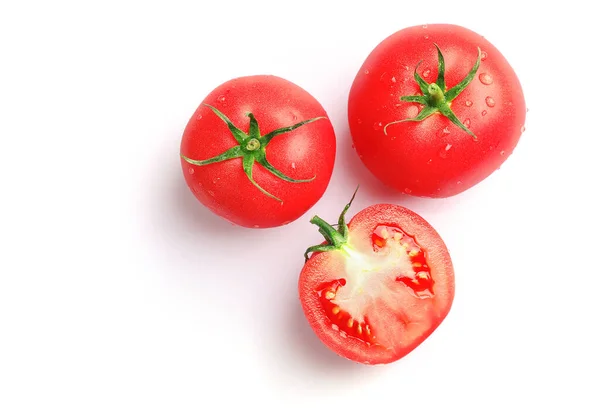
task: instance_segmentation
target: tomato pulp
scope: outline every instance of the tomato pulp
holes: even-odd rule
[[[365,364],[380,364],[393,362],[408,354],[426,339],[438,327],[448,314],[454,298],[454,270],[448,250],[438,233],[422,217],[404,207],[388,204],[377,204],[361,210],[346,226],[344,216],[350,206],[350,202],[340,216],[337,230],[316,215],[311,221],[327,239],[324,243],[309,248],[305,254],[306,262],[299,278],[299,291],[302,308],[311,327],[324,344],[341,356]]]
[[[522,88],[514,71],[500,51],[480,35],[460,26],[438,24],[406,28],[395,33],[384,40],[370,53],[357,74],[350,91],[348,105],[348,117],[354,145],[361,160],[372,173],[385,184],[403,193],[426,197],[446,197],[458,194],[479,183],[499,168],[515,148],[524,129],[526,109]]]

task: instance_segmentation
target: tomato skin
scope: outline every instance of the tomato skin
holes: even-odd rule
[[[329,183],[335,159],[336,145],[335,133],[329,119],[325,118],[276,137],[266,147],[267,160],[277,169],[293,179],[308,179],[315,176],[315,180],[304,183],[289,183],[275,176],[256,162],[253,167],[253,179],[265,190],[279,198],[280,202],[263,194],[249,180],[243,170],[241,157],[202,166],[192,165],[182,159],[181,163],[185,181],[196,198],[214,213],[237,225],[245,227],[264,228],[280,226],[292,222],[301,216],[321,198]],[[180,149],[182,155],[195,160],[204,160],[218,155],[238,144],[224,122],[205,104],[215,107],[228,117],[235,126],[248,134],[250,122],[248,112],[256,117],[261,133],[265,134],[276,129],[290,126],[304,120],[317,117],[327,117],[326,111],[314,97],[297,85],[279,77],[268,75],[257,75],[237,78],[223,83],[208,94],[191,117],[184,131]]]
[[[524,129],[526,109],[522,87],[513,69],[498,49],[481,36],[463,27],[443,24],[405,28],[395,33],[384,40],[370,53],[357,74],[350,91],[348,105],[348,116],[353,143],[360,158],[369,170],[383,183],[403,193],[426,197],[446,197],[458,194],[479,183],[499,168],[515,148]],[[383,128],[390,122],[415,117],[421,108],[419,104],[400,101],[401,96],[422,95],[413,75],[416,65],[422,60],[418,71],[428,84],[436,81],[437,75],[437,53],[434,43],[439,46],[444,56],[446,65],[445,76],[448,90],[460,82],[473,66],[477,58],[477,46],[482,49],[482,61],[474,79],[452,103],[451,108],[461,122],[466,123],[478,138],[474,139],[439,113],[419,122],[404,122],[388,126],[386,135]]]
[[[455,285],[453,265],[447,248],[440,236],[431,225],[415,212],[400,206],[388,204],[377,204],[369,207],[356,214],[349,223],[349,242],[358,253],[372,249],[372,233],[382,224],[398,227],[408,234],[413,236],[425,251],[432,278],[435,282],[435,293],[434,297],[417,300],[410,304],[399,305],[408,316],[422,314],[427,316],[418,330],[405,338],[397,341],[400,346],[392,349],[370,345],[358,338],[340,334],[339,330],[332,327],[332,321],[323,307],[318,292],[325,282],[342,278],[337,271],[346,258],[340,251],[318,252],[313,254],[305,264],[300,275],[298,285],[300,300],[305,315],[311,327],[319,339],[332,351],[343,357],[357,362],[371,365],[392,363],[407,355],[429,337],[448,315],[454,299]]]

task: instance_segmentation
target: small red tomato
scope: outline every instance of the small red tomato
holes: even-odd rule
[[[233,223],[246,227],[264,228],[285,225],[301,216],[321,198],[329,183],[334,165],[336,142],[334,131],[325,111],[316,99],[300,87],[282,78],[264,75],[237,78],[220,85],[206,97],[190,119],[183,134],[181,145],[181,158],[184,177],[189,187],[198,200],[216,214]]]
[[[514,71],[502,54],[488,41],[481,36],[465,28],[452,25],[438,24],[406,28],[395,33],[379,44],[369,55],[356,76],[349,95],[348,114],[351,133],[356,150],[366,167],[385,184],[404,193],[426,197],[446,197],[458,194],[482,181],[500,167],[516,146],[524,129],[526,109],[522,88]]]
[[[339,355],[363,364],[379,364],[393,362],[405,356],[425,340],[440,324],[448,314],[454,298],[454,271],[450,256],[442,239],[429,223],[412,211],[396,205],[384,204],[373,205],[361,211],[346,225],[345,214],[351,205],[352,199],[339,217],[337,230],[317,215],[310,220],[327,240],[323,244],[312,246],[305,253],[306,262],[299,278],[299,291],[302,307],[309,323],[322,342]]]

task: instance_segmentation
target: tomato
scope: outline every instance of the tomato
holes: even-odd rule
[[[296,84],[275,76],[260,75],[236,78],[217,87],[203,100],[187,124],[181,142],[181,162],[186,183],[198,200],[216,214],[235,224],[246,227],[264,228],[285,225],[301,216],[321,198],[330,181],[335,158],[336,140],[333,128],[324,109],[316,99]]]
[[[474,186],[498,169],[515,148],[524,130],[526,108],[522,88],[514,70],[498,49],[481,36],[465,28],[453,25],[435,24],[408,28],[398,31],[384,40],[370,53],[357,74],[351,88],[348,103],[348,115],[353,143],[360,158],[366,166],[380,181],[402,193],[425,197],[446,197],[458,194]]]
[[[305,254],[306,261],[299,279],[299,294],[304,313],[313,330],[323,343],[340,356],[365,364],[382,364],[396,361],[415,349],[438,327],[448,314],[454,298],[454,272],[451,259],[443,240],[430,224],[417,214],[401,206],[386,204],[373,205],[361,211],[346,225],[344,216],[351,204],[352,199],[339,217],[337,229],[316,215],[311,220],[326,239],[324,243],[308,248]]]

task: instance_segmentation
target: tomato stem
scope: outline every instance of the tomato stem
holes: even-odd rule
[[[254,138],[251,138],[246,144],[246,150],[251,151],[258,150],[256,149],[260,148],[260,142],[258,139]]]
[[[434,44],[437,50],[438,58],[438,75],[436,82],[429,84],[419,75],[418,69],[422,61],[417,64],[413,75],[423,95],[404,96],[400,97],[400,101],[417,103],[424,106],[416,117],[402,120],[393,121],[385,125],[383,131],[387,136],[387,128],[392,125],[404,122],[419,122],[438,112],[449,119],[453,123],[471,136],[476,137],[476,135],[458,119],[452,110],[449,105],[470,83],[473,80],[481,62],[481,51],[478,46],[478,56],[475,64],[462,81],[449,90],[446,89],[445,76],[445,63],[443,55],[437,44]]]
[[[444,91],[435,83],[433,83],[428,86],[429,102],[432,107],[438,107],[445,102],[445,100]]]
[[[315,180],[316,176],[306,179],[293,179],[278,170],[267,161],[266,154],[266,147],[273,138],[277,136],[294,130],[304,125],[326,118],[322,116],[305,120],[290,126],[285,127],[274,130],[265,135],[261,135],[259,126],[256,119],[252,113],[245,114],[250,120],[248,133],[246,133],[234,125],[227,116],[216,108],[208,104],[203,104],[212,110],[214,114],[220,118],[227,126],[232,135],[239,144],[227,150],[221,154],[205,160],[196,160],[189,158],[182,154],[181,158],[192,165],[203,166],[214,163],[221,162],[235,158],[242,158],[242,168],[248,179],[257,189],[267,196],[283,204],[283,201],[262,188],[253,178],[253,167],[255,162],[261,165],[272,174],[282,180],[292,183],[303,183]]]
[[[359,187],[357,186],[349,202],[342,211],[338,219],[337,230],[326,221],[316,215],[311,218],[310,223],[317,225],[319,228],[319,232],[325,237],[326,243],[309,247],[304,253],[305,263],[309,259],[308,254],[316,252],[322,252],[338,250],[343,250],[347,243],[348,239],[348,227],[345,219],[345,215],[351,206]]]

